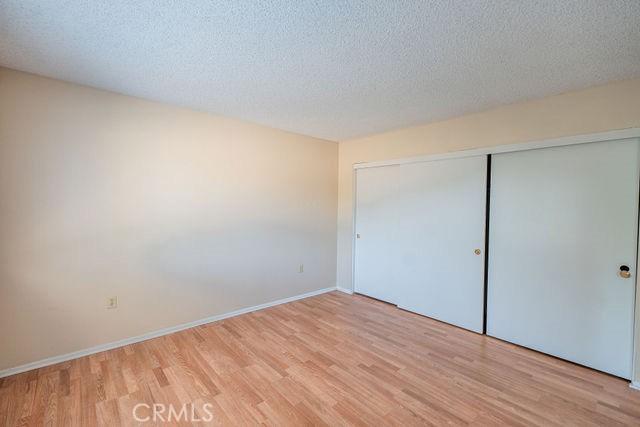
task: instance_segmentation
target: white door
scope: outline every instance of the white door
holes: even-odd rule
[[[396,251],[397,241],[396,232],[400,214],[396,201],[397,195],[396,190],[399,183],[399,166],[387,166],[381,167],[360,169],[356,170],[356,236],[354,283],[354,291],[387,302],[395,303],[397,263]]]
[[[478,332],[482,332],[483,304],[484,245],[486,188],[486,156],[478,156],[416,163],[390,167],[359,169],[357,175],[356,233],[361,236],[356,241],[356,291],[395,303],[402,308]]]
[[[403,176],[403,190],[399,195],[397,203],[401,206],[404,217],[397,233],[401,240],[396,250],[400,259],[400,267],[397,275],[400,291],[396,300],[399,307],[477,332],[482,332],[483,322],[484,274],[484,247],[486,188],[486,156],[480,156],[427,162],[405,165]]]
[[[626,378],[631,374],[638,213],[639,151],[638,140],[621,140],[500,154],[492,156],[488,288],[487,334]],[[619,272],[629,267],[631,278],[624,278]]]

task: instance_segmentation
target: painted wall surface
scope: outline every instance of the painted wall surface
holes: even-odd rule
[[[338,258],[337,285],[352,290],[353,164],[357,163],[457,151],[465,149],[477,148],[613,130],[640,126],[640,79],[634,79],[523,103],[510,105],[449,120],[341,142],[339,146]],[[640,381],[640,327],[636,329],[636,381]],[[637,324],[640,324],[640,310],[636,310]]]
[[[233,120],[97,90],[0,68],[0,370],[246,307],[335,285],[345,288],[351,289],[352,167],[354,163],[432,154],[640,126],[640,78],[486,111],[449,120],[348,141],[334,143]],[[117,295],[120,307],[107,311],[106,300]],[[297,272],[303,262],[304,273]]]
[[[229,119],[114,94],[0,68],[0,370],[215,315],[336,285],[337,144]],[[106,310],[107,297],[118,296],[118,309]],[[300,264],[304,264],[304,273],[298,273]]]

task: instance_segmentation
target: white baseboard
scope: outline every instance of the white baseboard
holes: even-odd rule
[[[210,317],[158,330],[137,336],[120,340],[57,356],[47,358],[15,367],[6,369],[0,371],[0,378],[9,376],[82,357],[155,338],[198,326],[255,311],[302,299],[341,289],[334,286],[317,290],[302,294],[257,305]]]
[[[640,390],[640,382],[636,381],[632,381],[629,386],[634,389],[639,390]]]
[[[353,290],[341,287],[338,286],[337,289],[338,291],[349,294],[353,294]]]

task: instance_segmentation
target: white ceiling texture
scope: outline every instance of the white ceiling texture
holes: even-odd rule
[[[640,0],[439,0],[425,1],[373,0],[369,1],[303,0],[221,0],[0,0],[0,65],[94,87],[242,119],[331,140],[342,140],[397,128],[444,119],[513,102],[540,97],[640,75]]]

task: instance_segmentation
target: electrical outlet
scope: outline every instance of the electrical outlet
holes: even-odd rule
[[[106,308],[109,309],[116,309],[118,305],[117,297],[114,296],[107,299],[107,303]]]
[[[300,264],[299,267],[299,273],[304,273],[304,264]]]

